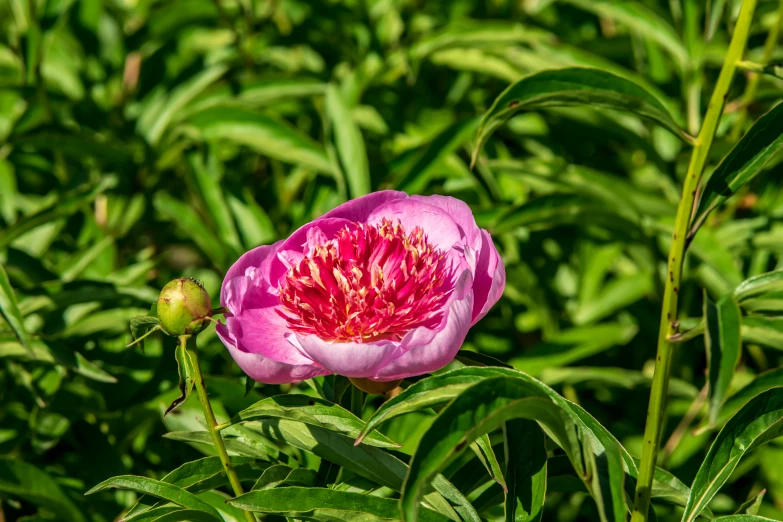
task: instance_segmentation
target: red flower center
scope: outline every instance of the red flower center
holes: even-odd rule
[[[416,227],[408,234],[400,224],[384,219],[380,226],[355,223],[340,230],[334,238],[319,246],[292,267],[282,279],[279,286],[282,309],[277,310],[292,330],[305,335],[316,335],[324,340],[365,342],[383,339],[400,340],[405,333],[418,326],[434,327],[442,318],[444,306],[453,289],[452,275],[446,255],[431,245],[420,227]]]

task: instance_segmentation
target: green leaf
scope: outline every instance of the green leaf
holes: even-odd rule
[[[225,65],[218,65],[201,71],[186,81],[181,83],[168,93],[158,98],[153,98],[154,94],[145,99],[146,105],[138,120],[137,127],[142,135],[154,146],[158,144],[165,131],[180,110],[184,109],[186,105],[207,88],[225,74],[228,69]]]
[[[779,103],[755,122],[749,130],[723,159],[704,186],[697,210],[691,223],[690,235],[693,236],[702,225],[711,212],[757,176],[783,146],[783,103]]]
[[[230,504],[245,510],[279,515],[294,519],[311,520],[322,522],[387,522],[398,519],[399,510],[398,501],[360,494],[320,488],[304,488],[293,487],[273,490],[252,491],[229,501]],[[449,518],[425,508],[421,512],[421,521],[426,522],[447,522]]]
[[[15,294],[7,274],[3,266],[0,263],[0,314],[9,325],[21,344],[33,355],[33,348],[30,337],[26,330],[24,323],[24,319],[19,309]]]
[[[735,515],[757,515],[762,503],[764,497],[766,493],[766,489],[764,489],[754,496],[750,498],[745,502],[736,510]]]
[[[742,336],[745,341],[760,344],[783,351],[783,317],[772,317],[748,316],[744,318],[742,326]]]
[[[691,493],[682,518],[683,522],[692,522],[696,519],[735,470],[741,458],[749,451],[783,434],[783,388],[774,388],[764,392],[750,400],[736,415],[729,420],[714,441],[691,486]]]
[[[0,458],[0,493],[11,498],[19,498],[37,505],[43,506],[69,522],[84,522],[86,519],[51,476],[44,471],[30,464],[17,459],[10,459]]]
[[[48,224],[61,218],[70,216],[78,211],[85,205],[93,201],[96,196],[116,185],[117,179],[111,176],[104,176],[98,184],[85,184],[71,191],[65,193],[52,204],[34,213],[25,216],[6,229],[0,237],[0,251],[4,250],[18,237],[38,227]]]
[[[725,517],[720,517],[712,519],[712,522],[774,522],[776,521],[770,518],[761,517],[754,515],[730,515]]]
[[[188,120],[186,128],[196,130],[204,140],[223,140],[247,146],[259,153],[281,161],[301,165],[323,173],[331,173],[332,169],[323,147],[292,126],[264,115],[241,108],[233,107],[215,107],[197,114]]]
[[[257,431],[269,439],[289,444],[304,451],[310,452],[327,461],[342,467],[376,483],[396,491],[401,491],[408,469],[407,465],[383,449],[365,445],[355,445],[352,439],[338,433],[312,425],[286,419],[271,418],[246,423],[247,427]],[[464,521],[480,522],[480,518],[465,497],[441,475],[431,482],[436,491],[428,494],[424,497],[431,507],[456,520],[456,509]],[[446,498],[456,505],[453,509]]]
[[[215,489],[228,482],[221,459],[215,456],[200,459],[186,463],[172,471],[161,479],[164,482],[178,486],[194,493]],[[235,456],[231,459],[240,481],[255,479],[259,471],[264,471],[269,464],[259,462],[252,458]],[[123,519],[128,520],[149,512],[161,506],[148,496],[142,496],[133,507],[124,515]]]
[[[228,452],[242,456],[270,460],[274,458],[266,448],[243,437],[227,437],[223,437],[224,444]],[[169,439],[198,444],[202,444],[214,447],[214,444],[209,433],[205,431],[195,431],[191,432],[179,431],[165,433],[163,436]]]
[[[195,370],[194,363],[189,352],[186,349],[183,343],[178,342],[175,352],[175,358],[177,362],[179,381],[178,385],[180,392],[180,396],[173,401],[167,408],[164,413],[165,416],[180,407],[189,397],[193,389],[195,382]]]
[[[738,304],[731,294],[723,296],[715,305],[704,291],[704,313],[706,325],[704,338],[707,356],[708,376],[708,407],[710,423],[714,424],[717,420],[722,405],[724,401],[741,354],[741,338],[740,334],[741,314]]]
[[[689,54],[684,44],[673,27],[653,11],[640,2],[624,0],[566,0],[570,3],[590,12],[594,13],[598,16],[619,22],[627,26],[634,32],[659,44],[671,54],[680,69],[684,69],[689,60]]]
[[[207,165],[204,164],[200,156],[196,154],[190,154],[188,158],[193,174],[198,186],[200,195],[204,201],[211,217],[215,224],[218,233],[226,245],[233,247],[237,256],[242,250],[242,245],[230,210],[225,198],[220,181],[219,173],[214,154],[209,156]]]
[[[778,387],[783,380],[783,367],[767,371],[758,375],[750,382],[729,397],[721,410],[718,425],[723,424],[751,399],[757,395],[772,388]]]
[[[504,439],[506,458],[506,477],[508,488],[505,503],[505,522],[537,522],[542,520],[547,480],[547,456],[544,433],[535,422],[527,420],[511,420],[504,424]]]
[[[258,490],[272,489],[282,485],[287,485],[311,487],[315,485],[317,472],[311,469],[299,468],[293,469],[284,465],[276,465],[267,468],[251,489]]]
[[[368,194],[371,190],[371,180],[364,140],[361,131],[354,121],[349,107],[338,87],[330,85],[326,93],[326,113],[338,152],[342,169],[346,176],[351,198],[356,198]]]
[[[157,498],[164,499],[186,508],[203,512],[211,516],[218,521],[222,521],[221,515],[215,509],[195,495],[177,486],[160,481],[144,477],[125,475],[111,478],[98,484],[84,494],[87,495],[113,488],[134,491],[138,493],[148,494]]]
[[[773,292],[783,291],[783,269],[773,271],[757,275],[747,279],[737,286],[733,293],[735,297],[740,303],[746,299],[760,295]]]
[[[297,394],[289,394],[276,396],[261,400],[232,417],[231,422],[236,423],[267,418],[277,418],[295,420],[337,432],[353,438],[358,437],[364,425],[363,421],[342,407],[323,399]],[[375,431],[363,438],[364,443],[373,446],[384,448],[398,448],[398,444],[379,432]]]
[[[590,440],[586,440],[585,456],[592,455],[587,464],[590,471],[596,465],[606,466],[621,473],[613,476],[611,490],[602,492],[602,486],[582,469],[582,448],[576,433],[582,427],[565,400],[541,383],[517,371],[514,376],[496,376],[487,378],[468,388],[455,398],[438,416],[423,436],[410,464],[410,471],[402,492],[403,519],[407,521],[415,520],[419,500],[427,483],[442,469],[452,461],[474,440],[479,436],[501,426],[503,422],[514,419],[536,420],[553,440],[564,450],[580,475],[587,479],[586,485],[596,499],[602,520],[615,520],[618,513],[623,517],[626,509],[622,495],[617,499],[616,492],[623,489],[622,463],[616,447],[599,448]],[[611,498],[610,511],[604,510],[604,494]]]
[[[159,320],[155,317],[147,315],[134,316],[130,321],[130,328],[133,341],[127,347],[140,342],[149,334],[156,330],[161,329]],[[143,342],[142,344],[142,350],[143,348]]]
[[[507,492],[508,488],[500,465],[493,449],[488,435],[485,434],[478,438],[475,442],[471,444],[471,448],[487,470],[491,478],[496,482]]]
[[[222,248],[223,242],[204,222],[192,207],[164,192],[160,191],[155,194],[153,201],[153,205],[163,218],[176,224],[186,238],[192,240],[207,257],[218,267],[226,267],[231,260],[230,254],[226,249]]]
[[[199,510],[189,509],[177,510],[163,515],[154,519],[155,522],[178,522],[182,521],[193,522],[210,522],[215,520],[212,515]]]
[[[368,420],[357,438],[357,443],[361,442],[367,433],[395,417],[404,414],[447,403],[466,389],[482,379],[499,375],[513,376],[519,373],[510,369],[496,368],[466,367],[423,379],[413,384],[397,395],[384,402]]]
[[[531,110],[549,107],[581,105],[627,111],[652,120],[686,141],[690,141],[689,137],[675,122],[662,103],[643,88],[632,81],[598,69],[586,68],[567,68],[563,69],[543,71],[524,78],[507,88],[495,101],[483,118],[479,126],[472,161],[475,162],[482,147],[492,133],[514,115],[524,110]]]
[[[713,37],[720,23],[727,1],[728,0],[714,0],[707,2],[708,12],[706,29],[705,34],[706,40],[710,41]]]

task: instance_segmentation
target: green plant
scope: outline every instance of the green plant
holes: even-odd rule
[[[129,520],[247,520],[251,511],[272,520],[559,520],[654,520],[662,520],[748,522],[783,519],[783,451],[780,446],[783,327],[783,191],[780,186],[781,120],[778,37],[783,3],[776,0],[684,1],[338,0],[321,2],[241,0],[10,0],[0,3],[0,450],[0,512],[6,519]],[[452,195],[470,204],[480,226],[490,231],[507,267],[507,290],[498,305],[472,329],[455,363],[431,376],[406,379],[394,397],[368,396],[337,375],[295,385],[253,385],[243,375],[209,327],[195,336],[180,344],[156,330],[130,349],[129,322],[137,339],[157,326],[151,306],[169,279],[198,277],[216,304],[225,272],[243,251],[275,241],[348,199],[386,188]],[[83,493],[106,481],[124,491]],[[206,383],[192,399],[198,368]],[[226,453],[239,483],[225,473]]]

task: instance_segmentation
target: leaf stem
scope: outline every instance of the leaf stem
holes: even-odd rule
[[[744,0],[739,15],[732,39],[708,106],[700,131],[697,137],[683,186],[682,196],[678,206],[669,254],[658,342],[656,362],[644,434],[642,455],[635,494],[631,522],[647,522],[650,503],[651,490],[661,436],[674,345],[668,338],[676,334],[679,294],[686,243],[686,238],[698,187],[737,66],[743,56],[757,0]]]
[[[185,348],[187,353],[191,356],[195,375],[195,385],[204,414],[207,427],[224,468],[230,484],[236,496],[244,494],[243,488],[234,468],[226,449],[220,433],[216,429],[216,419],[210,403],[200,366],[195,340],[195,336],[187,335],[179,336],[179,341]],[[247,522],[256,522],[255,516],[250,511],[244,511]],[[187,342],[192,336],[193,342],[189,344]]]
[[[740,109],[734,124],[729,138],[731,142],[736,142],[743,133],[748,113],[748,108],[755,98],[761,77],[764,71],[762,66],[762,70],[756,71],[750,74],[747,83],[745,91],[743,95]],[[783,17],[783,0],[780,0],[775,20],[767,36],[764,47],[762,63],[766,65],[771,58],[776,46]]]

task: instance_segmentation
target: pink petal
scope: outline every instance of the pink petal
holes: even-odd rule
[[[329,374],[330,372],[314,364],[304,365],[294,365],[277,362],[256,353],[248,353],[242,345],[238,345],[226,325],[220,324],[216,329],[218,336],[228,349],[231,355],[243,371],[254,380],[268,384],[279,384],[290,383]]]
[[[370,214],[380,206],[390,201],[403,199],[407,198],[407,194],[399,191],[386,190],[372,193],[349,201],[339,206],[325,214],[322,218],[341,218],[360,223],[366,222]]]
[[[224,279],[221,290],[221,306],[228,306],[226,302],[226,288],[229,282],[238,277],[243,276],[248,276],[259,285],[264,280],[268,281],[268,276],[270,265],[276,258],[276,254],[279,246],[283,244],[282,240],[270,245],[263,245],[247,252],[240,257],[229,269]]]
[[[348,377],[370,377],[380,370],[399,350],[399,342],[389,341],[382,341],[362,343],[350,342],[327,342],[314,335],[297,335],[290,334],[289,338],[300,345],[302,352],[322,366],[335,373]]]
[[[470,328],[473,306],[473,293],[471,289],[463,293],[455,291],[441,323],[437,329],[417,328],[408,333],[402,341],[403,348],[408,349],[403,354],[386,365],[371,378],[382,381],[399,379],[431,372],[440,369],[452,361],[461,347]],[[460,286],[470,288],[470,279],[463,277]],[[466,270],[465,274],[470,275]]]
[[[373,211],[368,218],[367,223],[372,224],[380,224],[385,217],[393,222],[399,221],[406,231],[411,231],[418,226],[424,231],[429,243],[443,251],[449,251],[454,245],[462,242],[462,235],[457,224],[447,212],[437,207],[412,198],[391,201]]]
[[[472,325],[484,317],[501,296],[505,286],[506,276],[503,262],[488,232],[481,229],[482,242],[481,249],[478,253],[474,278],[474,307]]]
[[[437,195],[425,196],[414,195],[409,198],[412,200],[417,201],[440,208],[444,211],[455,221],[467,243],[472,249],[479,250],[481,239],[481,231],[475,221],[472,211],[468,205],[461,200],[448,196]]]

